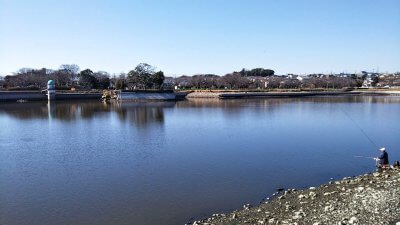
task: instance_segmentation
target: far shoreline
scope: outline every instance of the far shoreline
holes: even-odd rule
[[[251,89],[247,90],[215,90],[210,90],[169,90],[168,92],[165,90],[152,90],[126,91],[132,95],[138,95],[132,100],[139,100],[143,101],[150,100],[152,101],[157,100],[162,101],[166,99],[163,95],[168,95],[172,94],[176,97],[167,99],[169,100],[180,100],[198,98],[230,99],[253,98],[288,98],[307,97],[330,96],[400,96],[400,90],[396,89],[269,89],[271,90],[265,89],[255,90]],[[47,101],[47,94],[42,91],[22,90],[14,91],[0,91],[0,102],[14,102],[18,101],[22,102],[29,101]],[[75,91],[56,91],[56,100],[86,100],[90,99],[95,100],[100,100],[104,97],[104,93],[110,92],[110,90]]]

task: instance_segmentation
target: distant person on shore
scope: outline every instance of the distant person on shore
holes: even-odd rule
[[[382,148],[378,150],[382,153],[381,154],[378,158],[374,158],[377,162],[378,167],[381,168],[389,168],[389,164],[388,153],[387,153],[385,148]]]

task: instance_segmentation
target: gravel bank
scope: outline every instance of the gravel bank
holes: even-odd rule
[[[208,92],[210,91],[205,92],[195,91],[197,92],[192,92],[186,95],[186,98],[219,98],[220,92]]]
[[[200,221],[196,221],[192,224],[214,225],[261,224],[289,224],[296,225],[309,224],[313,225],[332,224],[353,224],[366,225],[389,224],[395,224],[400,221],[400,169],[396,169],[382,172],[377,172],[356,177],[348,177],[338,181],[332,181],[328,184],[317,187],[312,187],[306,190],[296,190],[292,189],[276,192],[274,196],[261,205],[254,207],[246,204],[242,210],[238,210],[228,214],[215,214],[211,217]]]
[[[271,97],[295,97],[318,96],[326,96],[349,95],[381,95],[388,96],[386,95],[395,96],[400,96],[400,91],[377,91],[359,90],[348,92],[344,92],[339,90],[335,91],[321,91],[317,92],[313,91],[314,92],[306,91],[301,92],[299,91],[273,91],[269,92],[255,91],[220,91],[197,91],[191,92],[186,95],[186,98],[247,98],[262,97],[266,98]]]

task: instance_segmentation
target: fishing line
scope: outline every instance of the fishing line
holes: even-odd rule
[[[371,143],[377,148],[380,148],[377,145],[368,135],[362,128],[363,127],[359,126],[357,122],[351,118],[351,117],[345,110],[340,107],[341,111],[352,121],[361,132],[369,141]]]

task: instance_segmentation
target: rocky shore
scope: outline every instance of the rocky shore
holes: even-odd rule
[[[400,169],[393,169],[385,171],[362,175],[357,177],[347,177],[338,181],[332,181],[327,184],[316,187],[311,187],[305,190],[297,190],[293,189],[281,190],[275,193],[262,204],[258,206],[244,205],[243,209],[232,212],[228,214],[215,214],[209,218],[194,222],[193,224],[212,225],[228,225],[249,224],[253,225],[264,224],[283,224],[300,225],[304,224],[319,225],[326,225],[333,224],[337,225],[352,224],[366,225],[389,224],[400,224]]]

